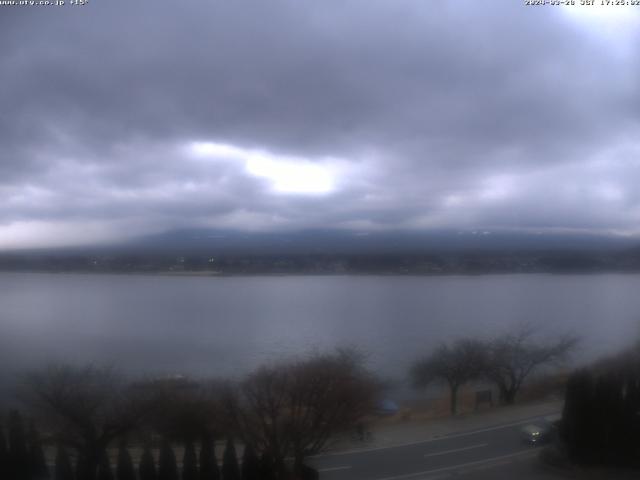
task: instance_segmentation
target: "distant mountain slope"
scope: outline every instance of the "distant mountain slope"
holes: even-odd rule
[[[335,230],[311,230],[273,233],[248,233],[229,231],[189,229],[142,237],[130,242],[109,246],[29,251],[0,252],[0,271],[104,272],[200,272],[210,274],[360,274],[466,274],[489,273],[590,272],[616,271],[640,272],[640,242],[633,238],[591,235],[546,234],[476,231],[400,232],[355,232]]]
[[[117,248],[166,252],[258,254],[335,254],[358,253],[376,254],[395,253],[423,253],[465,251],[506,251],[578,250],[585,251],[612,250],[628,248],[640,244],[640,240],[635,238],[599,235],[502,232],[480,231],[460,231],[444,230],[425,232],[398,231],[388,232],[359,232],[339,230],[307,230],[283,232],[263,232],[251,233],[232,231],[189,229],[168,232],[139,238]]]

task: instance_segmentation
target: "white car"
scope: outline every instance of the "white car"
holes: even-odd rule
[[[550,425],[542,424],[538,425],[534,424],[528,424],[521,429],[521,434],[524,441],[531,444],[540,444],[548,442],[550,439],[551,428]]]

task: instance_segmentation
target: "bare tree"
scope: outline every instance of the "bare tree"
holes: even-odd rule
[[[513,404],[517,395],[528,376],[539,367],[556,363],[565,359],[577,343],[577,338],[572,336],[565,336],[553,341],[536,340],[534,328],[527,326],[519,328],[516,332],[504,335],[489,343],[487,348],[488,352],[485,367],[485,375],[498,386],[501,401],[506,404]]]
[[[442,344],[430,355],[416,362],[411,368],[411,376],[416,387],[424,387],[436,381],[444,381],[450,389],[450,410],[452,415],[457,414],[458,396],[459,387],[481,376],[485,364],[486,348],[481,342],[469,339],[461,339],[450,345]]]
[[[158,407],[147,423],[151,428],[164,437],[178,442],[195,442],[204,437],[210,437],[214,438],[226,430],[226,421],[224,417],[222,401],[226,386],[225,382],[212,380],[204,382],[181,378],[158,379],[143,381],[136,384],[138,388],[153,392],[153,396],[158,399]]]
[[[140,425],[141,421],[153,410],[154,400],[141,391],[130,388],[112,368],[89,366],[85,367],[63,366],[53,366],[40,371],[34,372],[27,376],[22,394],[25,401],[57,437],[58,442],[75,448],[83,464],[82,480],[95,480],[97,468],[104,452],[112,441]]]
[[[244,436],[246,441],[272,457],[280,479],[284,474],[284,459],[293,455],[295,471],[300,472],[305,457],[322,451],[336,434],[352,430],[359,421],[373,409],[379,383],[363,368],[362,357],[349,350],[343,350],[333,354],[318,354],[306,359],[259,369],[248,377],[238,389],[232,409],[238,432]]]

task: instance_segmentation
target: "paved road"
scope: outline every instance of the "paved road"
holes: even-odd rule
[[[463,433],[446,436],[440,438],[398,445],[336,453],[314,457],[310,463],[319,470],[322,480],[414,480],[442,478],[455,474],[461,474],[501,465],[507,465],[517,461],[529,459],[537,454],[538,449],[523,442],[520,435],[520,430],[523,425],[552,418],[545,416]]]

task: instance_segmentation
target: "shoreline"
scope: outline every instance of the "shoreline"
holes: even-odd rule
[[[564,272],[552,271],[536,271],[462,272],[418,273],[396,272],[345,272],[341,273],[333,272],[226,272],[204,271],[144,271],[140,270],[124,271],[103,271],[69,270],[62,271],[50,270],[0,270],[0,274],[26,275],[30,274],[43,275],[84,275],[107,276],[143,276],[220,278],[247,277],[369,277],[427,277],[431,278],[458,277],[515,276],[572,276],[625,275],[640,275],[640,269],[636,270],[612,270],[590,271],[568,271]]]

